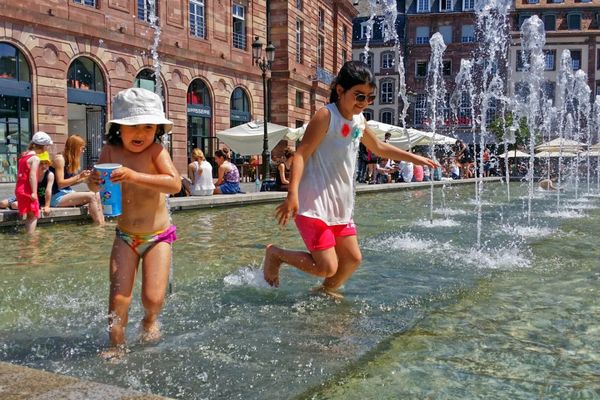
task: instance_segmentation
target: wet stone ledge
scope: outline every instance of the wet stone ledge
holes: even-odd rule
[[[7,400],[52,400],[75,399],[98,400],[163,400],[168,398],[155,395],[138,392],[113,386],[47,372],[2,362],[0,362],[0,399]]]
[[[237,206],[278,202],[282,201],[286,196],[286,192],[248,192],[231,195],[196,196],[169,198],[170,209],[174,212],[184,210],[203,209],[230,206]],[[38,220],[38,225],[42,224],[66,221],[90,220],[87,207],[58,208],[52,208],[50,216],[44,216]],[[429,189],[431,182],[413,182],[411,183],[396,183],[368,185],[359,183],[356,187],[356,194],[406,190]],[[17,212],[13,210],[0,210],[0,227],[13,227],[21,223]],[[454,180],[433,181],[434,188],[445,185],[474,184],[477,179]],[[486,182],[501,182],[503,178],[497,177],[482,178]]]

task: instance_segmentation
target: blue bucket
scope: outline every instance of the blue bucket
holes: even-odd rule
[[[101,174],[101,181],[99,187],[102,207],[104,215],[114,217],[121,215],[122,211],[122,198],[121,183],[114,183],[110,181],[110,176],[113,170],[122,167],[122,164],[104,163],[102,164],[97,164],[94,168]]]

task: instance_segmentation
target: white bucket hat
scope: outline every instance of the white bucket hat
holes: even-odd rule
[[[53,142],[48,134],[42,131],[37,131],[33,136],[31,140],[34,144],[42,146],[48,146],[53,144]]]
[[[106,125],[106,131],[109,131],[113,123],[121,125],[131,125],[150,124],[163,125],[165,134],[172,130],[173,124],[170,120],[166,119],[161,98],[153,92],[142,88],[131,88],[119,92],[113,99],[112,108],[113,119],[109,120]]]

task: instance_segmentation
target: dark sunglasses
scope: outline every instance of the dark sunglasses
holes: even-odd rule
[[[366,101],[370,104],[373,103],[376,98],[376,96],[374,95],[366,95],[361,93],[357,93],[356,95],[355,93],[355,100],[360,103],[362,103]]]

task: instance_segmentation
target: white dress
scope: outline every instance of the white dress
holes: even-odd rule
[[[212,172],[212,165],[205,160],[200,163],[198,161],[194,161],[192,183],[190,187],[190,192],[192,196],[207,196],[212,195],[215,188],[213,181]],[[201,175],[197,172],[201,169]]]

